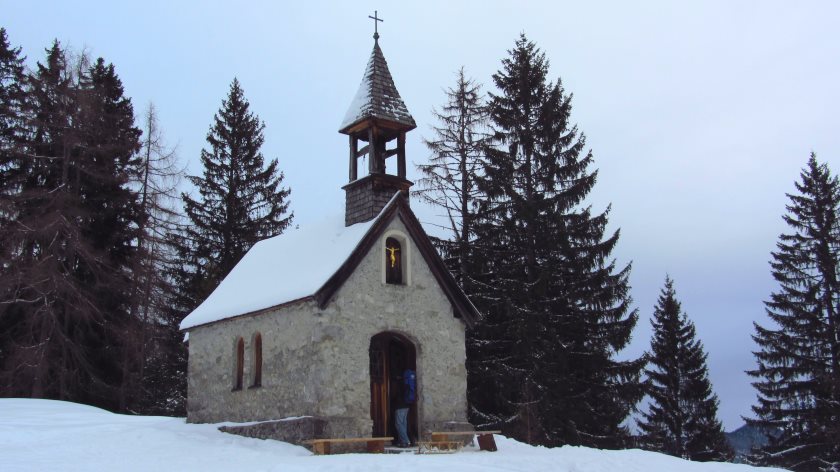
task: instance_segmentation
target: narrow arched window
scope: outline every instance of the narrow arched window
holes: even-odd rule
[[[262,368],[262,342],[260,333],[255,333],[252,346],[253,352],[253,360],[254,364],[253,373],[253,380],[252,387],[257,387],[261,386]]]
[[[395,238],[389,236],[386,240],[385,250],[386,264],[386,283],[391,284],[403,284],[402,267],[403,257],[401,243]]]
[[[243,386],[244,368],[244,356],[245,350],[244,343],[244,339],[239,337],[236,344],[235,361],[235,375],[234,373],[235,381],[233,390],[241,390]]]

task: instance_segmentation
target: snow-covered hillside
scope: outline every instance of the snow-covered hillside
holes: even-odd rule
[[[498,453],[483,452],[468,448],[455,455],[419,455],[411,454],[389,455],[352,454],[314,457],[307,449],[285,443],[246,438],[219,432],[216,425],[187,425],[183,419],[117,415],[93,407],[59,401],[20,399],[0,399],[0,467],[4,471],[184,471],[226,471],[237,470],[330,472],[335,471],[475,471],[502,470],[506,471],[647,472],[697,471],[702,472],[727,472],[767,470],[740,465],[692,463],[664,455],[636,450],[608,451],[577,447],[548,448],[534,447],[497,436]]]

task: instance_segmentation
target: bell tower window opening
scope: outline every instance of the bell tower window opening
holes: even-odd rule
[[[396,176],[402,179],[406,179],[406,166],[405,139],[406,133],[403,131],[395,133],[391,131],[382,130],[373,126],[358,135],[350,135],[349,139],[350,147],[350,157],[349,180],[352,182],[367,175],[380,174],[386,174],[387,159],[396,155],[397,172]],[[389,150],[387,142],[396,141],[396,145]],[[367,142],[363,147],[361,142]],[[367,172],[363,173],[366,166]],[[361,159],[362,165],[358,165]]]

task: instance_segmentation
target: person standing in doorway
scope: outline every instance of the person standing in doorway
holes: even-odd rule
[[[416,372],[412,369],[408,368],[403,371],[400,381],[400,390],[396,400],[395,417],[395,427],[397,431],[399,447],[410,447],[410,441],[407,430],[408,428],[408,413],[411,406],[416,400]]]

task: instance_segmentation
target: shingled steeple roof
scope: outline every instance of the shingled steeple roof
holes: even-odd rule
[[[416,124],[397,90],[381,49],[378,44],[378,40],[375,36],[375,43],[361,83],[341,125],[339,132],[347,134],[355,125],[367,119],[375,119],[390,122],[398,125],[406,131],[416,128]]]

